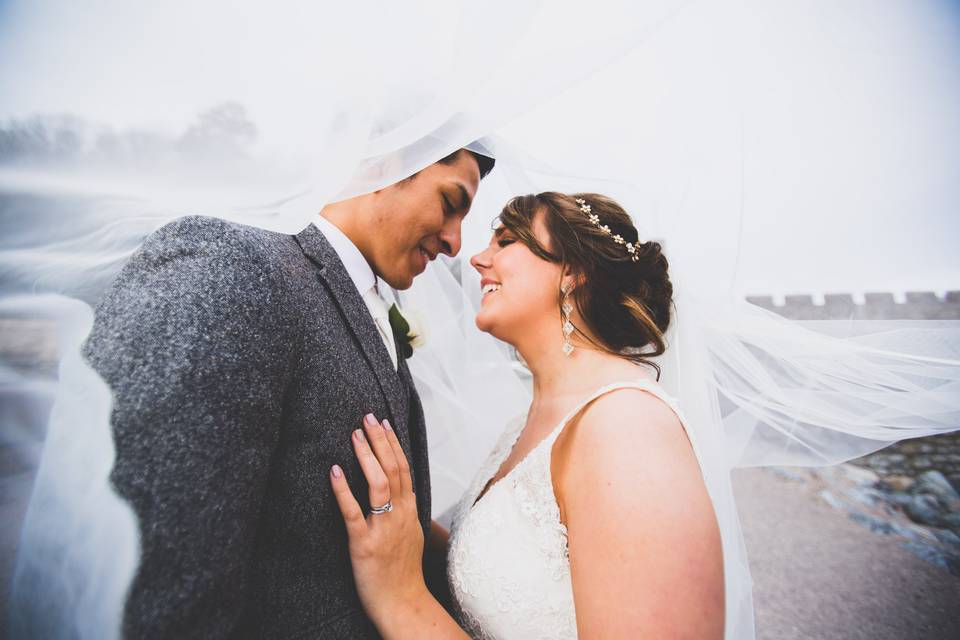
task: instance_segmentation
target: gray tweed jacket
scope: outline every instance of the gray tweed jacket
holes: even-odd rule
[[[142,560],[125,608],[123,627],[126,638],[374,638],[378,635],[360,607],[352,577],[345,530],[327,478],[331,464],[340,463],[363,509],[369,508],[367,487],[352,450],[350,435],[367,412],[391,420],[411,463],[421,521],[426,535],[430,524],[430,486],[423,412],[406,363],[396,371],[366,307],[336,253],[313,224],[294,237],[203,217],[186,217],[155,231],[125,266],[97,309],[94,326],[83,353],[112,389],[116,400],[111,417],[117,456],[110,480],[139,516]]]

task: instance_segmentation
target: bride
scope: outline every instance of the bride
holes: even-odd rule
[[[346,524],[355,579],[362,604],[384,638],[455,637],[505,638],[646,637],[722,638],[724,631],[725,601],[723,555],[719,527],[703,475],[700,454],[674,401],[658,386],[659,367],[650,360],[666,351],[664,335],[671,320],[672,290],[666,259],[657,242],[642,242],[628,214],[611,198],[591,193],[569,195],[549,192],[513,198],[504,208],[488,247],[469,261],[480,274],[484,297],[476,319],[477,327],[514,346],[533,374],[533,399],[525,418],[509,425],[457,507],[450,536],[435,522],[430,536],[446,542],[449,585],[457,618],[452,617],[426,587],[421,564],[425,542],[418,523],[407,460],[387,420],[379,424],[372,415],[353,436],[353,445],[370,488],[370,504],[383,506],[366,515],[361,510],[339,465],[331,468],[331,482]]]

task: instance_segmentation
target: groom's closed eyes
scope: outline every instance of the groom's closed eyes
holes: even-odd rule
[[[472,204],[472,200],[466,187],[464,184],[457,182],[444,188],[442,192],[442,198],[444,202],[444,210],[446,214],[450,215],[461,212],[465,215],[469,210]]]

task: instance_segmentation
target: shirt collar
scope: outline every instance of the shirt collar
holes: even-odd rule
[[[377,279],[375,274],[363,255],[353,242],[334,224],[322,216],[318,216],[317,226],[338,255],[346,270],[361,296],[365,295],[370,289],[376,285]]]

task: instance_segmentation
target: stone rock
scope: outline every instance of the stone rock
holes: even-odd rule
[[[820,498],[824,500],[828,504],[832,507],[836,509],[845,509],[845,505],[838,497],[828,490],[821,490],[818,494]]]
[[[912,495],[931,495],[936,499],[942,509],[950,511],[960,510],[960,496],[943,474],[933,469],[918,476],[911,490]]]
[[[924,526],[910,523],[904,524],[897,522],[891,522],[896,534],[909,539],[926,542],[930,544],[936,544],[940,540],[932,533],[931,528]]]
[[[850,519],[873,532],[888,535],[898,533],[891,523],[880,518],[857,512],[850,512],[848,515]]]
[[[960,536],[953,532],[947,529],[935,529],[937,528],[931,530],[932,534],[942,543],[960,549]]]
[[[902,453],[910,454],[919,452],[919,443],[912,441],[905,441],[898,443],[897,447],[899,451],[904,452]]]
[[[941,526],[950,530],[960,535],[960,512],[953,512],[945,515],[941,517]]]
[[[880,493],[869,488],[855,487],[845,491],[845,496],[852,501],[870,507],[872,507],[884,501],[884,496]]]
[[[837,479],[839,473],[838,469],[839,465],[831,465],[833,466],[815,467],[811,467],[808,471],[811,477],[810,478],[823,480],[829,482]]]
[[[914,468],[919,469],[928,469],[933,466],[931,461],[928,457],[924,456],[918,456],[913,459],[912,464]]]
[[[880,479],[877,473],[873,470],[847,464],[843,466],[843,471],[847,478],[860,485],[867,485],[872,486],[877,483]]]
[[[943,549],[934,546],[908,541],[906,542],[901,542],[900,546],[904,548],[923,560],[924,560],[945,569],[956,576],[960,576],[960,555],[955,554]]]
[[[907,476],[901,475],[891,475],[882,479],[880,488],[895,492],[908,492],[914,483],[913,479]]]
[[[905,506],[905,510],[909,518],[917,523],[939,527],[943,525],[943,517],[940,511],[939,504],[935,497],[927,494],[913,495],[912,498]]]
[[[907,504],[913,501],[913,496],[909,494],[900,492],[887,494],[886,498],[887,502],[891,504],[899,507],[905,511]]]
[[[799,474],[783,467],[771,467],[770,470],[773,474],[783,479],[803,483],[807,482],[805,478]]]

